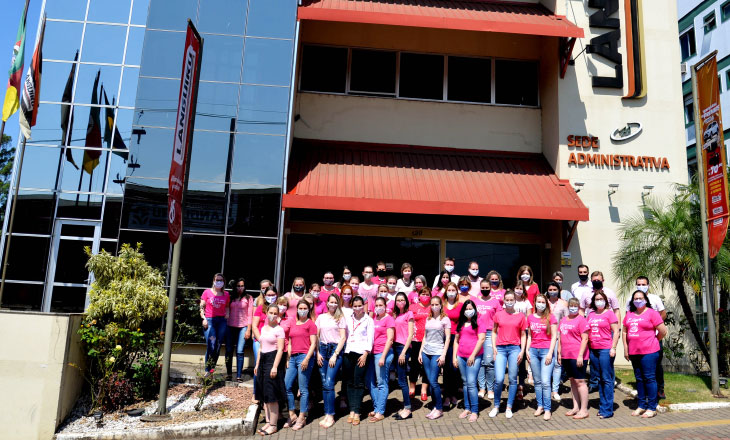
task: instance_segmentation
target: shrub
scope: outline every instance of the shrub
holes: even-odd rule
[[[123,376],[122,374],[114,372],[102,382],[101,386],[105,388],[104,399],[101,403],[101,408],[107,411],[112,411],[134,402],[135,398],[134,388],[131,381]]]

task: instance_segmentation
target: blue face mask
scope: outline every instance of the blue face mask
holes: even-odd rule
[[[469,291],[471,287],[463,285],[459,287],[459,288],[462,293],[465,293]]]

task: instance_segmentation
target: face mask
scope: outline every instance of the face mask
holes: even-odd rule
[[[351,285],[351,289],[352,288],[354,292],[358,292],[359,288],[359,285]]]
[[[577,307],[569,307],[568,309],[570,314],[572,314],[573,315],[578,313],[579,308]]]
[[[442,286],[446,286],[450,281],[450,279],[441,279],[441,284]]]
[[[481,289],[481,294],[484,296],[488,296],[490,294],[490,290],[486,289]]]
[[[406,278],[410,279],[410,277],[412,274],[412,272],[408,271],[404,271],[402,274],[404,278]]]
[[[277,320],[278,316],[274,315],[268,315],[271,322],[275,322]]]
[[[455,298],[457,296],[457,292],[453,291],[447,291],[447,293],[446,293],[448,298]]]
[[[325,286],[331,286],[334,282],[334,280],[330,279],[324,279],[323,281]]]
[[[453,272],[454,268],[454,266],[452,265],[444,265],[444,269],[448,272],[450,273]]]
[[[394,292],[396,287],[396,284],[392,284],[388,283],[387,285],[389,292]]]
[[[435,305],[436,306],[432,306],[431,308],[434,313],[440,313],[441,310],[441,306]]]
[[[224,282],[222,281],[215,281],[214,286],[219,289],[224,287]]]
[[[239,286],[237,286],[237,290],[240,292],[243,292],[245,288],[246,287]]]
[[[634,300],[633,302],[635,307],[638,308],[642,308],[646,306],[646,301],[644,300]]]
[[[353,310],[358,313],[363,311],[363,306],[357,306],[353,307]]]
[[[583,282],[587,281],[588,277],[588,275],[586,274],[579,274],[579,278],[581,282]]]
[[[549,296],[554,297],[558,296],[559,295],[559,291],[548,291]]]
[[[265,299],[268,304],[272,304],[276,299],[278,297],[274,296],[266,296]]]
[[[605,308],[606,304],[606,302],[604,301],[595,301],[595,305],[597,309],[601,310]]]
[[[546,304],[544,303],[536,303],[536,305],[535,305],[537,310],[542,312],[543,311],[546,309]]]
[[[370,273],[363,273],[363,279],[365,280],[369,280],[371,279],[373,275]]]
[[[286,311],[287,310],[287,306],[281,305],[278,306],[279,313],[282,313]]]
[[[297,312],[299,317],[303,317],[307,316],[309,312],[306,310],[298,310]]]
[[[419,299],[422,304],[428,304],[430,301],[430,296],[420,296]]]
[[[319,298],[320,292],[316,291],[312,291],[311,294],[315,299],[318,298]]]
[[[499,286],[500,283],[499,280],[490,280],[490,285],[495,286],[495,287]]]
[[[385,308],[383,307],[375,307],[374,310],[377,315],[381,315],[385,312]]]
[[[603,288],[603,282],[599,280],[594,280],[593,279],[592,284],[594,290],[599,290]]]
[[[521,290],[514,290],[515,295],[517,296],[521,296],[523,295],[523,291]]]
[[[388,292],[385,292],[381,291],[380,293],[379,291],[379,296],[384,298],[388,296]]]
[[[464,311],[464,314],[466,318],[470,319],[474,316],[475,312],[475,310],[473,309],[469,309]]]
[[[647,285],[643,285],[641,286],[636,286],[636,290],[638,290],[644,293],[647,293],[648,291],[649,286]]]
[[[530,280],[530,275],[528,274],[522,274],[520,278],[521,278],[522,281],[527,282]]]
[[[328,303],[328,309],[332,311],[336,310],[337,308],[337,304],[335,303]]]
[[[477,277],[478,273],[479,275],[479,270],[477,269],[470,269],[469,272],[473,277]]]
[[[460,287],[459,285],[459,290],[463,293],[465,293],[469,291],[470,290],[470,286],[461,285]]]
[[[557,285],[558,283],[558,286],[562,286],[562,281],[554,281]]]
[[[304,291],[304,288],[306,288],[302,285],[295,285],[293,288],[294,291],[296,292],[300,292]]]
[[[386,276],[387,272],[386,270],[377,270],[377,275],[381,278],[382,278]]]
[[[514,307],[515,303],[514,301],[505,301],[504,304],[505,307],[508,308],[512,308]]]
[[[398,304],[397,302],[397,306],[400,310],[404,309],[405,305],[405,302],[399,302]]]
[[[268,288],[262,288],[261,289],[260,288],[261,294],[265,294]]]
[[[349,281],[351,278],[351,274],[345,274],[344,273],[343,278],[345,281]]]
[[[342,295],[343,300],[344,300],[348,302],[352,299],[352,295],[347,294],[343,294],[345,295]]]

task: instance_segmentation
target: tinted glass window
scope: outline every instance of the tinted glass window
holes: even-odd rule
[[[301,90],[310,91],[340,93],[345,93],[346,89],[347,63],[348,50],[345,48],[341,48],[314,46],[304,46],[302,54],[301,81]]]
[[[215,81],[240,82],[240,73],[241,59],[243,48],[243,37],[212,35],[203,35],[204,41],[203,57],[204,61],[201,66],[200,79],[204,81]],[[178,72],[177,77],[180,78],[180,64],[178,61]]]
[[[120,248],[125,242],[135,247],[138,242],[143,244],[141,250],[150,266],[160,269],[167,265],[170,248],[168,236],[166,232],[133,231],[125,230],[121,230],[119,238],[118,245]]]
[[[276,260],[276,240],[268,239],[240,238],[227,237],[226,242],[226,255],[224,265],[225,272],[229,278],[242,276],[252,280],[254,282],[247,282],[248,288],[256,288],[259,279],[274,279],[274,272]]]
[[[280,38],[293,38],[296,21],[296,2],[292,0],[249,0],[249,12],[248,27],[245,34],[252,36]]]
[[[83,26],[81,23],[58,22],[48,21],[46,25],[43,43],[43,55],[44,59],[49,59],[73,61],[77,50],[80,48],[81,37]]]
[[[2,307],[17,310],[24,310],[29,311],[34,310],[39,311],[41,307],[44,288],[44,284],[11,283],[7,282],[5,286],[2,298]]]
[[[256,187],[281,187],[283,175],[284,153],[287,139],[283,136],[272,136],[241,134],[237,134],[235,142],[234,161],[232,176],[232,181]]]
[[[289,88],[247,85],[242,85],[240,91],[238,118],[235,131],[251,133],[276,134],[285,134],[286,130],[289,100]]]
[[[224,228],[225,218],[225,184],[189,182],[184,202],[183,230],[187,232],[197,232],[222,233]]]
[[[496,60],[495,65],[495,81],[496,103],[501,104],[523,105],[528,106],[537,106],[538,102],[538,66],[536,62],[526,61],[502,60]]]
[[[93,0],[89,3],[88,20],[93,21],[112,23],[128,23],[131,4],[131,0],[123,0],[105,1]],[[52,0],[47,3],[54,3]],[[82,1],[77,3],[83,3]]]
[[[228,218],[228,234],[276,237],[278,232],[278,215],[280,211],[280,196],[281,192],[279,188],[262,188],[234,183],[232,185]]]
[[[357,93],[388,94],[395,95],[396,73],[396,52],[366,50],[362,49],[353,49],[351,63],[350,91]]]
[[[75,219],[92,219],[97,220],[101,219],[101,209],[103,200],[103,196],[99,194],[86,194],[60,193],[59,198],[57,212],[57,217],[61,217]]]
[[[164,29],[185,31],[187,26],[187,19],[190,18],[195,22],[197,21],[198,0],[151,0],[149,10],[149,15],[147,19],[147,27],[155,29]],[[182,51],[183,43],[178,46]],[[137,1],[135,1],[135,9],[136,5]]]
[[[9,254],[9,263],[7,267],[7,271],[6,278],[14,280],[45,281],[45,271],[47,263],[50,246],[50,238],[27,237],[13,235],[11,239]]]
[[[25,188],[48,189],[55,189],[57,173],[57,169],[61,151],[61,148],[45,147],[36,147],[26,146],[23,160],[24,164],[24,168],[29,164],[33,164],[32,172],[29,169],[21,174],[20,187]]]
[[[167,180],[139,179],[127,178],[125,188],[125,193],[122,212],[121,228],[167,231]]]
[[[401,97],[443,100],[443,93],[444,57],[440,55],[435,55],[403,53],[400,56],[400,69],[399,96]]]
[[[84,36],[84,44],[81,56],[81,60],[86,62],[121,63],[124,52],[124,48],[127,31],[126,26],[114,26],[94,24],[87,24]]]
[[[145,34],[144,45],[142,55],[141,75],[171,78],[176,79],[180,78],[182,66],[181,58],[185,40],[185,33],[181,32],[168,32],[147,30]],[[207,49],[204,56],[207,60]]]
[[[87,1],[69,0],[59,0],[55,1],[47,1],[45,7],[45,13],[47,14],[47,18],[52,19],[85,20],[84,19],[86,13]],[[49,36],[46,32],[46,38]],[[48,32],[48,27],[45,31]]]
[[[52,219],[55,207],[55,200],[51,192],[46,192],[24,191],[21,190],[19,196],[13,200],[17,202],[17,207],[13,224],[13,231],[20,233],[51,234]]]
[[[185,276],[187,282],[200,286],[210,286],[215,273],[221,272],[223,260],[223,236],[198,235],[194,234],[184,234],[183,239],[184,246],[182,246],[180,269]]]
[[[203,1],[199,3],[199,18],[197,28],[199,32],[210,32],[224,34],[228,34],[243,35],[246,21],[246,1],[236,0],[216,0],[214,1]]]
[[[289,40],[278,40],[254,38],[246,38],[244,60],[243,79],[243,83],[286,86],[290,85],[291,75],[291,63],[293,55],[293,43]]]
[[[457,101],[487,103],[491,102],[491,59],[459,57],[449,56],[448,61],[448,100]]]

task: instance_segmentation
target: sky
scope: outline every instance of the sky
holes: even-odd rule
[[[4,100],[5,91],[7,90],[8,74],[19,23],[25,4],[25,0],[2,0],[2,12],[0,16],[0,64],[2,75],[2,91],[0,100]],[[23,71],[23,77],[32,59],[38,25],[38,20],[43,0],[30,0],[27,18],[25,52]],[[5,134],[13,137],[13,143],[17,142],[19,134],[18,111],[6,121]]]

